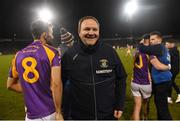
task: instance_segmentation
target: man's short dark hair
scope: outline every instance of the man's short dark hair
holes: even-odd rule
[[[98,21],[95,17],[91,16],[84,16],[86,17],[82,17],[79,21],[78,26],[78,34],[80,31],[82,22],[85,20],[90,19],[94,20],[98,25],[99,27],[100,25]]]
[[[150,37],[152,35],[156,35],[161,38],[162,38],[162,34],[158,31],[154,31],[150,33]]]
[[[48,32],[48,30],[49,24],[45,22],[44,22],[41,20],[37,20],[33,22],[32,21],[31,27],[31,31],[34,39],[40,39],[41,34],[44,32]]]

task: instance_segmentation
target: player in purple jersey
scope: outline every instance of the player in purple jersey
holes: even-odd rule
[[[134,106],[134,110],[132,115],[132,119],[135,120],[140,120],[140,116],[141,106],[143,106],[143,117],[141,117],[145,120],[147,120],[149,111],[149,97],[151,96],[152,88],[151,77],[149,69],[150,59],[149,61],[149,56],[146,54],[140,53],[142,52],[137,51],[134,58],[134,62],[133,75],[131,85],[131,90],[134,97],[134,102],[135,102]],[[168,69],[168,66],[165,65],[160,63],[157,58],[153,60],[158,69],[160,70],[166,68],[164,69]],[[150,37],[148,34],[144,34],[146,35],[143,35],[141,43],[142,43],[146,46],[148,46],[150,41]]]
[[[151,77],[149,71],[149,56],[140,52],[137,50],[136,54],[135,52],[134,62],[133,75],[131,84],[131,88],[132,94],[134,97],[134,102],[135,102],[134,106],[134,110],[132,115],[132,119],[135,120],[140,120],[140,114],[142,102],[143,102],[143,118],[147,118],[148,114],[148,108],[149,108],[148,104],[149,98],[151,95],[152,90],[151,85]],[[147,34],[145,34],[142,39],[144,40],[143,43],[144,45],[148,46],[149,44],[149,35]]]
[[[24,96],[25,106],[27,107],[26,118],[27,121],[32,120],[63,120],[61,113],[61,103],[62,91],[61,70],[60,61],[61,59],[57,50],[45,43],[52,41],[53,37],[52,25],[38,20],[34,22],[33,21],[31,29],[34,40],[35,41],[23,49],[17,52],[12,62],[12,67],[10,68],[9,75],[7,82],[7,88],[17,92],[22,92]]]

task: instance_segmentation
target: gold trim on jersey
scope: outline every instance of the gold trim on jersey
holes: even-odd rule
[[[142,69],[143,65],[142,55],[139,55],[139,64],[135,63],[135,66],[140,69],[141,67]]]
[[[13,78],[18,78],[18,73],[16,67],[16,58],[18,53],[17,53],[12,61],[12,74]]]
[[[49,60],[51,66],[53,58],[55,57],[55,53],[50,49],[44,45],[43,46],[43,47],[45,50]]]

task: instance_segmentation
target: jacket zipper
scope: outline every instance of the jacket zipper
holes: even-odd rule
[[[95,91],[96,93],[95,85],[95,81],[94,77],[93,68],[92,55],[90,56],[91,58],[91,70],[93,82],[93,88],[94,96],[95,110],[95,120],[97,120],[97,105],[96,99],[96,95]]]

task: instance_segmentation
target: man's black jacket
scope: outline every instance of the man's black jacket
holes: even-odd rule
[[[71,107],[71,115],[73,119],[106,119],[109,115],[113,115],[115,109],[123,111],[125,98],[126,86],[126,78],[127,76],[123,66],[115,50],[111,47],[107,45],[97,41],[96,45],[89,47],[85,46],[81,41],[74,44],[72,48],[68,49],[62,58],[62,72],[63,80],[71,80],[71,98],[72,102]]]

